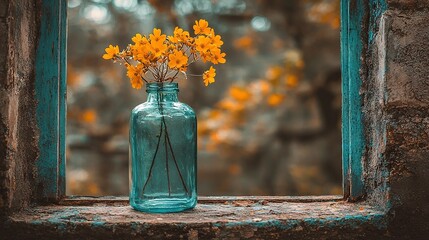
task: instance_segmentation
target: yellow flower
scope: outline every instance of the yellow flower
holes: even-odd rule
[[[132,38],[138,42],[134,45],[130,45],[130,47],[132,54],[132,58],[137,61],[139,61],[143,63],[148,64],[149,62],[150,53],[151,49],[150,45],[147,39],[143,38],[139,39],[136,34],[136,38]]]
[[[153,58],[155,58],[159,57],[164,54],[168,47],[165,43],[164,45],[163,42],[159,42],[155,41],[156,42],[151,42],[150,47],[151,51],[153,55]]]
[[[221,40],[221,36],[219,35],[215,35],[215,33],[213,29],[212,28],[209,36],[211,41],[209,42],[213,45],[217,47],[219,47],[223,45],[223,41]]]
[[[106,52],[107,53],[103,55],[103,59],[109,60],[110,59],[114,58],[116,54],[120,53],[119,52],[119,48],[116,44],[116,46],[109,45],[109,47],[105,49]]]
[[[182,42],[187,42],[189,39],[190,35],[188,31],[184,31],[184,30],[176,26],[173,35],[174,36],[169,36],[168,38],[171,42],[175,43]]]
[[[188,57],[185,55],[184,55],[182,51],[175,51],[169,55],[169,60],[168,64],[169,68],[173,68],[178,69],[186,65],[188,61]]]
[[[196,50],[200,52],[201,53],[203,53],[207,51],[211,48],[210,40],[211,39],[204,36],[199,36],[195,41],[196,46]]]
[[[215,82],[214,76],[215,78],[216,74],[216,70],[211,66],[209,70],[208,70],[203,73],[203,78],[205,86],[209,86],[208,85]]]
[[[154,28],[150,34],[146,35],[138,33],[131,37],[132,42],[121,53],[119,47],[110,45],[105,49],[106,53],[103,56],[104,59],[110,59],[118,61],[126,66],[129,79],[133,88],[140,89],[145,81],[155,82],[172,81],[179,78],[180,75],[174,75],[174,77],[166,78],[161,74],[156,74],[162,72],[168,71],[186,72],[190,64],[199,60],[206,62],[208,61],[214,64],[219,64],[227,62],[225,58],[226,54],[222,52],[220,48],[224,43],[220,35],[215,35],[215,30],[209,27],[209,23],[205,19],[196,20],[193,29],[196,35],[191,37],[189,32],[179,27],[175,27],[172,35],[168,36],[162,33],[161,29]],[[206,86],[215,82],[216,71],[212,66],[208,70],[203,73],[203,81]],[[143,78],[149,68],[155,70],[153,79],[147,79]]]
[[[222,64],[226,62],[226,59],[224,58],[226,54],[221,52],[221,50],[217,48],[211,50],[211,59],[210,61],[214,64],[215,64],[221,63]]]
[[[153,29],[153,34],[150,34],[149,38],[150,38],[151,43],[157,42],[158,43],[162,43],[166,40],[166,36],[165,34],[161,34],[161,30],[156,28]]]
[[[127,64],[127,76],[129,77],[132,87],[136,89],[140,89],[142,87],[143,83],[142,77],[143,71],[143,65],[141,64],[135,66]]]
[[[208,26],[208,22],[206,20],[200,19],[199,21],[195,21],[195,25],[193,26],[194,32],[196,35],[201,34],[209,35],[211,30]]]
[[[140,34],[139,33],[137,34],[133,37],[132,36],[132,41],[137,45],[144,45],[149,43],[148,39]]]
[[[205,53],[200,53],[200,55],[204,63],[206,63],[208,61],[212,61],[212,56],[211,52],[203,52]]]
[[[134,60],[141,62],[142,64],[149,65],[150,63],[150,50],[149,48],[145,48],[145,49],[138,50],[133,56]]]

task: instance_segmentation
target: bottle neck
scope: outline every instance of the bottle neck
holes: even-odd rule
[[[147,98],[147,102],[178,102],[178,84],[176,83],[150,83],[146,85]]]

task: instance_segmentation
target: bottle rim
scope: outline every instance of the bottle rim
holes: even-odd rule
[[[155,92],[164,91],[177,92],[179,91],[178,84],[179,83],[149,83],[147,84],[146,85],[146,92]]]

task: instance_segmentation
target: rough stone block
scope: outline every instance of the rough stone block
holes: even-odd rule
[[[429,1],[427,0],[387,0],[387,4],[388,3],[390,7],[398,8],[399,9],[416,9],[425,8],[429,7]]]
[[[429,69],[428,65],[429,59],[429,12],[425,11],[418,11],[410,13],[401,13],[395,10],[388,12],[384,31],[387,33],[386,52],[386,100],[387,106],[427,106],[429,103]]]
[[[429,181],[429,108],[416,108],[402,107],[400,108],[394,108],[387,111],[387,137],[386,150],[385,154],[390,174],[389,180],[390,186],[390,200],[394,207],[393,212],[396,216],[395,220],[392,226],[396,231],[400,231],[408,227],[420,231],[424,230],[429,232],[429,225],[424,223],[429,223],[429,206],[426,202],[429,197],[428,185]],[[402,223],[408,222],[407,226]]]

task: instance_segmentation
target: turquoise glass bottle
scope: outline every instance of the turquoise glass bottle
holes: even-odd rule
[[[196,117],[192,108],[185,104],[178,101],[178,83],[150,83],[146,85],[147,101],[139,105],[132,110],[130,122],[130,203],[133,208],[139,211],[163,213],[178,212],[194,208],[197,201],[197,146]]]

